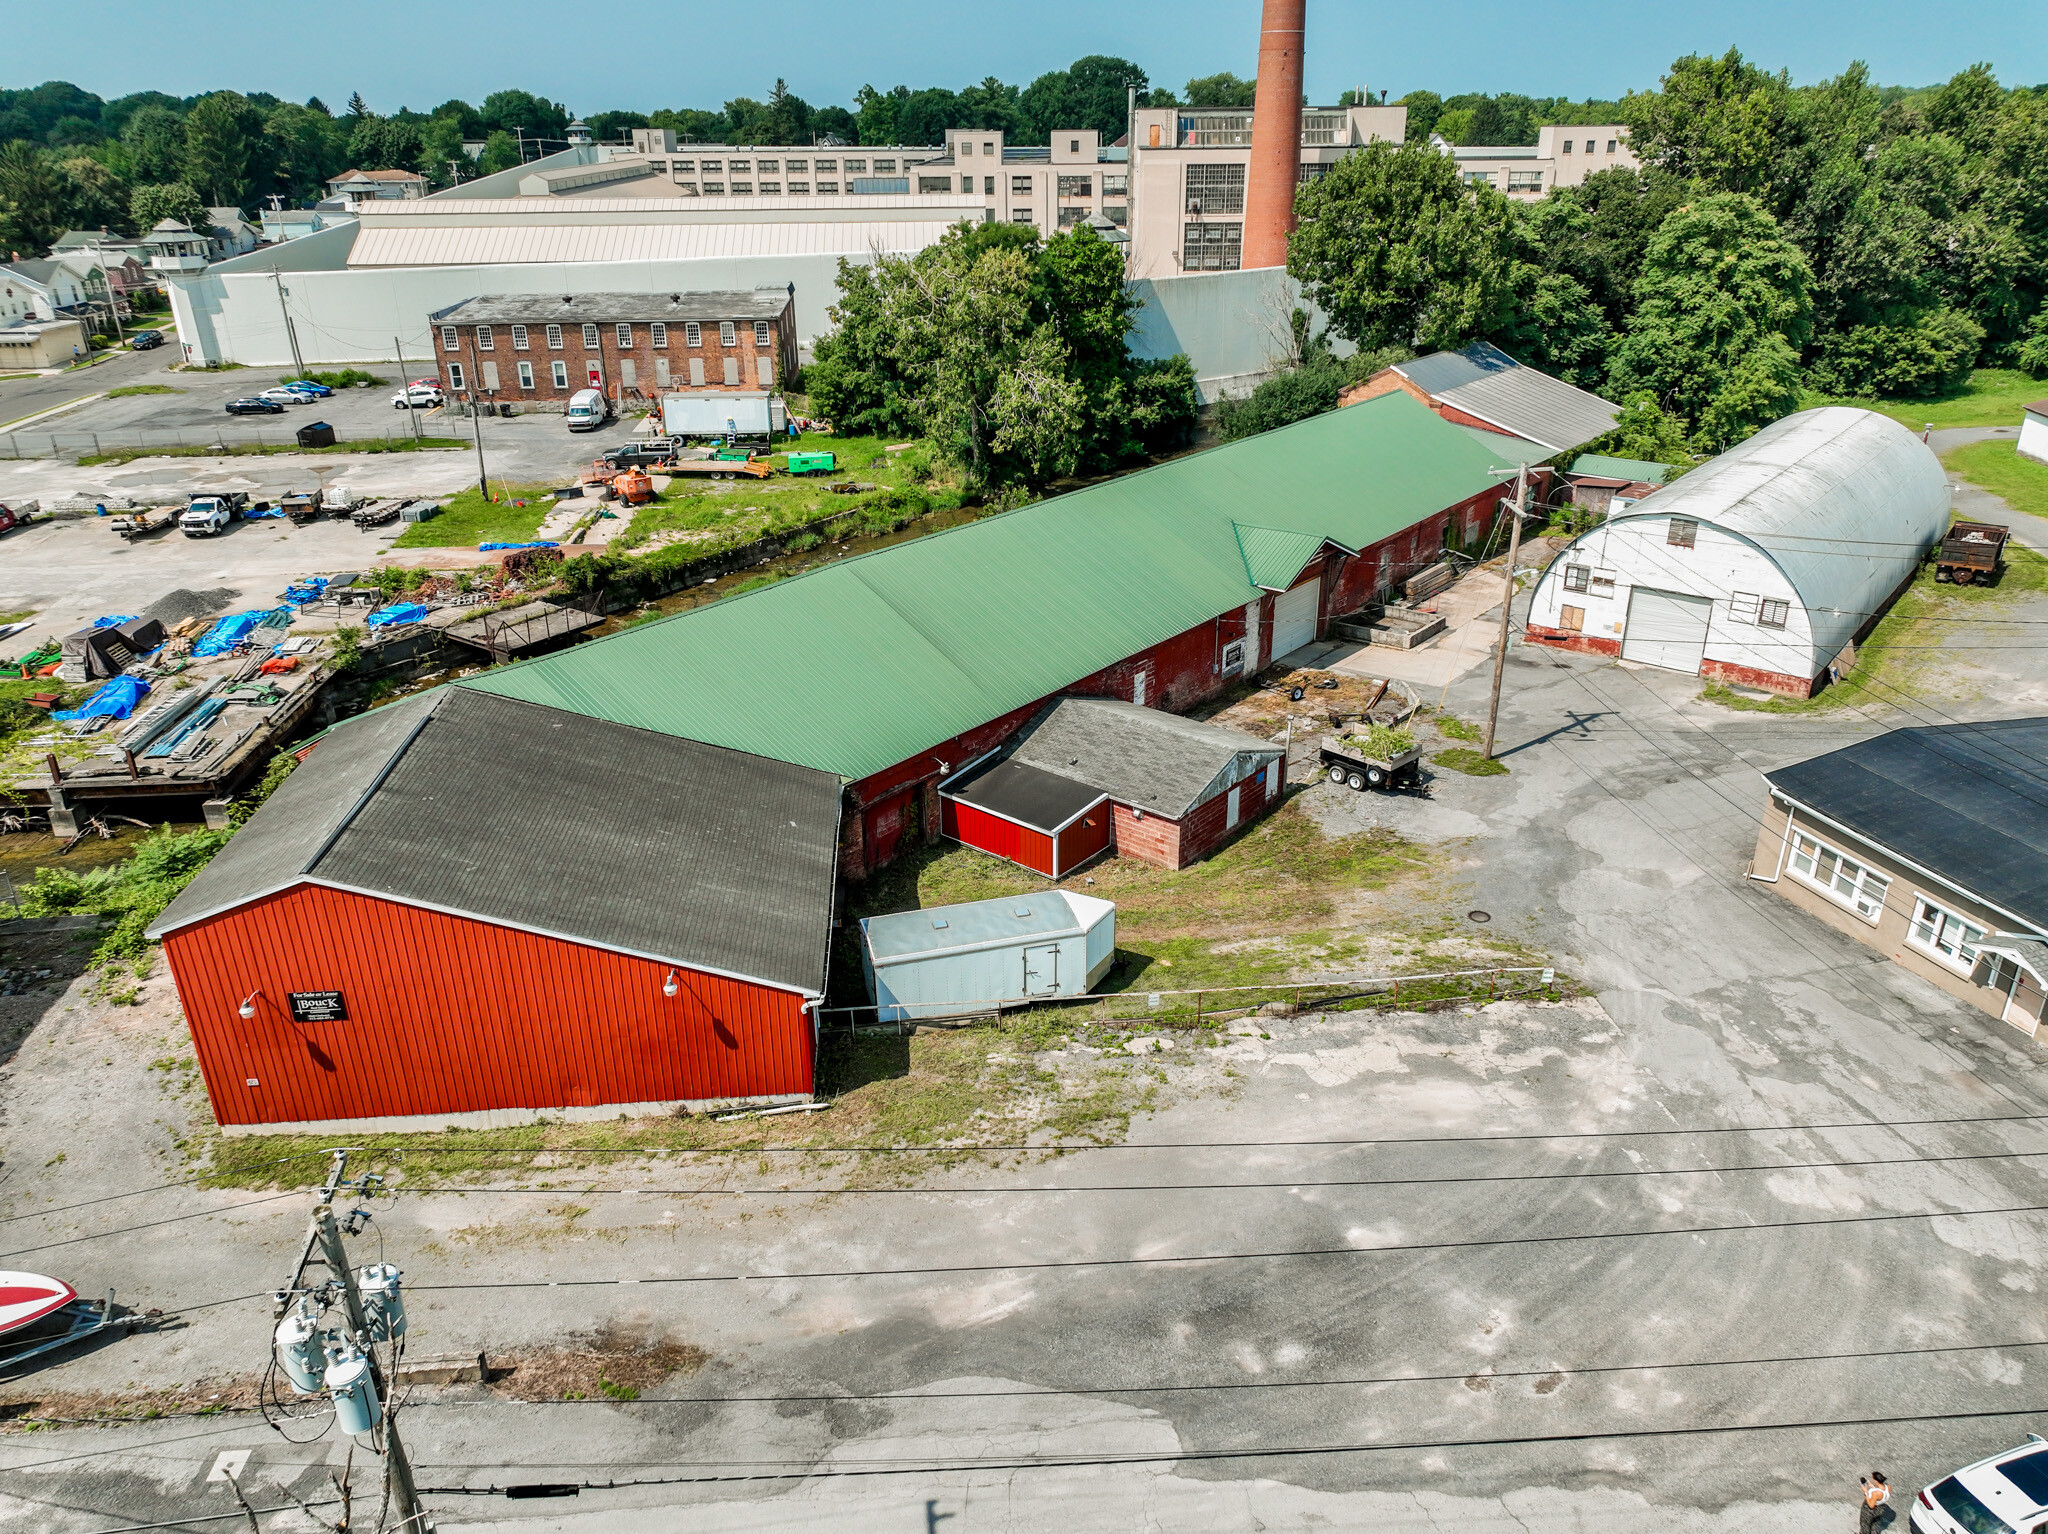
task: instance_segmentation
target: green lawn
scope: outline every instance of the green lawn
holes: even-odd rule
[[[1931,424],[1936,428],[1994,426],[2018,426],[2024,405],[2048,396],[2048,382],[2015,370],[1977,369],[1965,389],[1933,399],[1858,399],[1811,395],[1801,399],[1802,408],[1828,404],[1851,404],[1883,413],[1918,431]]]
[[[830,483],[850,477],[886,488],[907,487],[916,481],[908,469],[925,467],[920,449],[891,455],[881,439],[804,434],[788,451],[834,453],[837,462],[834,474],[760,481],[736,480],[722,483],[726,488],[711,491],[702,479],[674,478],[660,498],[636,512],[630,529],[611,546],[623,553],[639,546],[653,534],[664,531],[695,532],[722,529],[731,541],[742,542],[774,530],[803,524],[836,510],[854,511],[861,502],[831,493]],[[764,460],[777,469],[787,469],[787,451]]]
[[[397,548],[439,548],[474,547],[483,542],[532,542],[542,521],[554,504],[546,485],[498,485],[492,488],[499,500],[489,500],[474,486],[449,499],[439,517],[410,526],[394,543]]]
[[[2015,510],[2048,520],[2048,465],[2018,456],[2015,442],[2008,440],[1986,440],[1961,446],[1943,455],[1943,463],[1974,484],[2004,499]]]

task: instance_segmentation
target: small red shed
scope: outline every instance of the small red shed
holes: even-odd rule
[[[940,784],[943,831],[955,839],[1058,879],[1112,846],[1120,854],[1178,870],[1206,856],[1245,823],[1279,803],[1284,794],[1285,751],[1248,735],[1116,699],[1059,699],[998,750]]]
[[[512,1124],[546,1116],[611,1116],[732,1100],[800,1100],[813,1092],[814,1009],[822,997],[835,889],[840,787],[835,775],[453,686],[373,712],[330,733],[150,929],[163,940],[217,1120],[230,1133],[287,1127],[325,1132]]]

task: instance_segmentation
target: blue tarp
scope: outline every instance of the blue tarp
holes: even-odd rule
[[[540,548],[555,548],[561,546],[556,542],[544,541],[540,542],[489,542],[478,545],[479,551],[497,551]]]
[[[91,626],[95,629],[104,629],[118,626],[135,621],[136,615],[110,615],[96,618]]]
[[[286,606],[270,611],[257,611],[231,615],[222,619],[192,647],[194,657],[210,657],[225,653],[246,639],[257,626],[267,620],[278,626],[289,623],[293,613],[292,607]]]
[[[400,603],[381,608],[371,613],[366,620],[367,626],[376,627],[416,622],[424,618],[428,610],[424,605],[415,603]]]
[[[106,715],[121,719],[128,718],[141,698],[150,691],[148,683],[139,677],[123,675],[112,679],[78,709],[53,713],[51,717],[62,722]]]
[[[329,577],[315,577],[302,582],[292,583],[284,594],[284,601],[291,604],[300,605],[315,603],[321,599],[329,583]]]
[[[285,519],[286,514],[281,507],[274,506],[268,509],[258,510],[254,509],[243,511],[242,516],[247,520],[276,519]]]

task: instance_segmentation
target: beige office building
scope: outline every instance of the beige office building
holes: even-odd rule
[[[1639,162],[1628,146],[1627,130],[1619,125],[1577,126],[1552,125],[1539,129],[1538,142],[1532,146],[1456,146],[1433,134],[1430,143],[1454,158],[1465,182],[1488,186],[1518,200],[1537,200],[1554,188],[1576,186],[1598,171],[1616,168],[1637,169]]]

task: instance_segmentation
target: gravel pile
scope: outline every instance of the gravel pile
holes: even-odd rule
[[[237,588],[223,587],[197,591],[181,588],[173,590],[145,609],[141,616],[157,620],[168,630],[191,618],[212,616],[224,612],[241,593]]]

